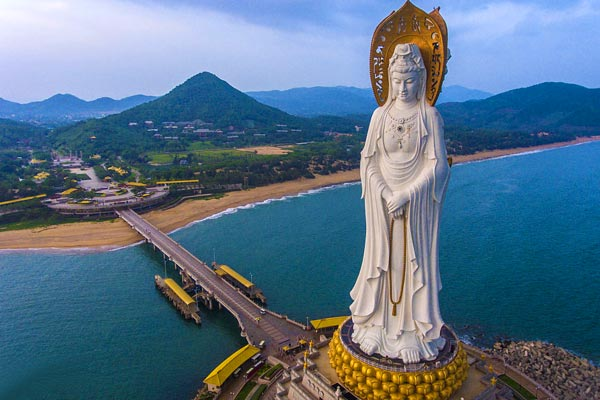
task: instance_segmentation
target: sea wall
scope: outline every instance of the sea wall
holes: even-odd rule
[[[600,399],[600,368],[594,366],[588,360],[580,358],[565,350],[552,344],[539,341],[531,342],[520,341],[516,342],[510,341],[503,341],[495,344],[489,352],[494,356],[503,360],[507,364],[521,371],[541,384],[560,399],[567,400],[590,399]]]

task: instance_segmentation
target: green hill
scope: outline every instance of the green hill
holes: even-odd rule
[[[583,133],[599,130],[600,124],[600,89],[589,89],[573,84],[548,82],[525,88],[513,90],[482,100],[443,104],[438,107],[444,118],[447,125],[461,125],[473,128],[500,129],[510,131],[545,131]]]
[[[55,146],[81,150],[87,153],[116,154],[162,149],[168,146],[172,149],[183,148],[191,141],[198,140],[198,128],[218,133],[211,139],[218,143],[226,142],[236,135],[236,146],[264,142],[277,142],[281,143],[308,140],[321,136],[320,132],[322,121],[314,121],[290,115],[272,107],[262,104],[231,86],[211,73],[203,72],[189,79],[164,96],[120,113],[98,120],[92,120],[70,127],[57,130],[53,137]],[[172,129],[167,131],[164,124],[169,125]],[[195,128],[187,130],[186,125]]]
[[[468,154],[476,151],[529,146],[571,140],[578,136],[588,136],[600,133],[600,89],[590,89],[573,84],[548,82],[530,87],[512,90],[483,100],[441,104],[438,108],[445,121],[449,152],[459,154]]]
[[[298,125],[304,123],[301,119],[292,116],[272,107],[262,104],[234,88],[227,83],[211,73],[204,72],[194,76],[175,88],[167,94],[153,101],[123,112],[110,120],[125,122],[151,120],[156,122],[175,121],[191,121],[199,119],[203,121],[213,123],[215,127],[223,128],[232,125],[238,128],[252,128],[271,127],[274,123]]]
[[[41,148],[47,145],[47,130],[43,128],[28,124],[6,119],[0,119],[0,149],[4,149],[18,147],[24,147]]]

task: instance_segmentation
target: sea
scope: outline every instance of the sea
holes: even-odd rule
[[[440,267],[443,284],[439,299],[443,318],[464,340],[482,347],[504,339],[550,341],[598,364],[600,355],[600,141],[567,147],[453,166],[440,229]],[[202,327],[184,320],[154,286],[154,274],[176,277],[175,271],[164,266],[161,255],[145,244],[104,252],[76,251],[65,252],[35,251],[0,253],[0,399],[191,399],[208,373],[231,353],[245,344],[234,319],[226,312],[201,309]],[[361,262],[364,237],[364,211],[359,184],[346,184],[233,209],[173,232],[171,236],[202,260],[227,264],[249,278],[266,293],[269,307],[300,322],[330,316],[347,315],[351,290]]]

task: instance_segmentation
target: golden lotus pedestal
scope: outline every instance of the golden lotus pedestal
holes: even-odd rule
[[[351,341],[353,327],[352,320],[348,318],[336,331],[330,343],[328,352],[330,364],[334,368],[341,383],[356,396],[364,400],[446,400],[461,387],[467,377],[468,365],[466,353],[456,335],[445,325],[442,330],[442,335],[446,340],[446,345],[435,360],[411,364],[404,364],[400,359],[391,359],[377,355],[369,356],[360,350],[359,346]]]

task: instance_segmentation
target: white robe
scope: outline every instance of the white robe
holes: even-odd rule
[[[401,337],[405,331],[415,331],[419,339],[422,358],[431,359],[438,355],[435,343],[439,343],[440,333],[443,323],[439,310],[438,295],[441,285],[438,267],[438,232],[440,212],[449,176],[449,172],[443,135],[443,122],[436,109],[423,102],[418,105],[416,149],[407,160],[400,162],[390,158],[383,147],[384,122],[389,104],[379,108],[373,113],[361,159],[362,196],[365,200],[366,236],[363,260],[359,275],[351,294],[353,302],[350,308],[354,325],[353,341],[359,344],[369,331],[381,329],[377,353],[389,357],[397,358],[405,345]],[[392,247],[392,288],[394,301],[398,301],[402,277],[402,266],[404,259],[404,223],[403,218],[407,218],[407,261],[406,282],[401,303],[397,305],[397,315],[393,317],[389,289],[388,262],[390,243],[390,215],[381,193],[387,186],[392,192],[409,188],[410,194],[407,212],[404,217],[395,220]]]

